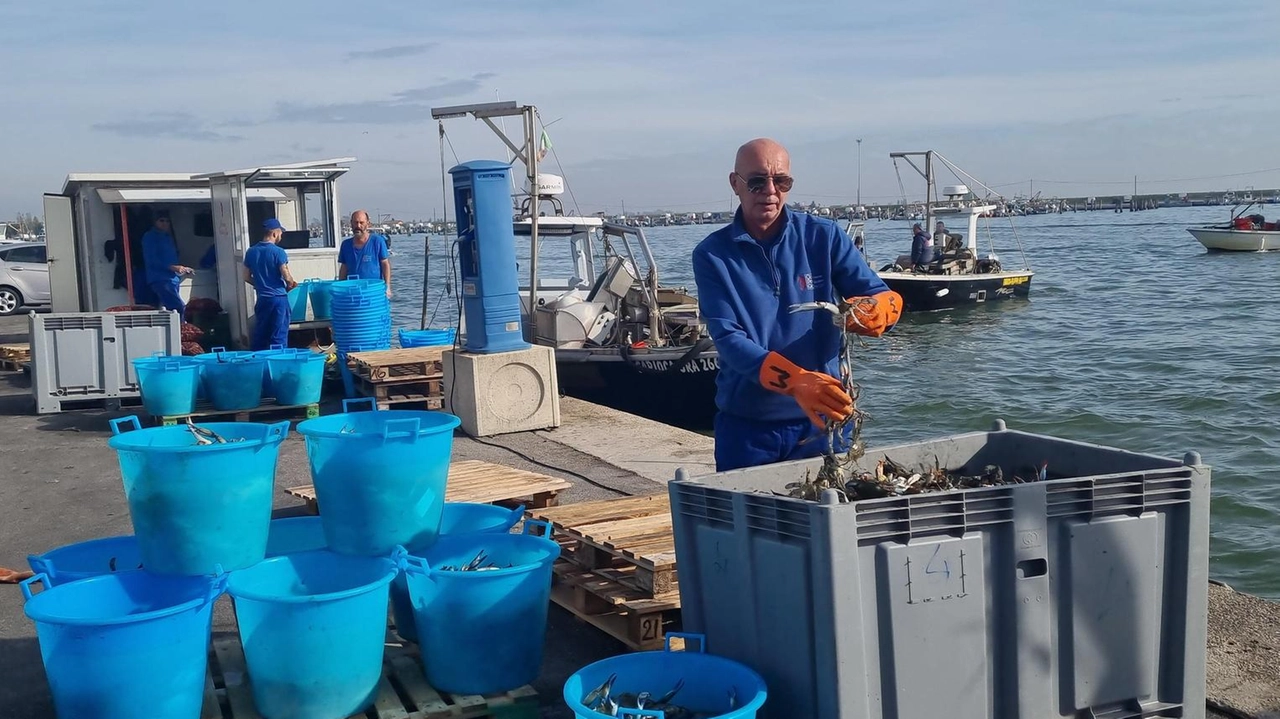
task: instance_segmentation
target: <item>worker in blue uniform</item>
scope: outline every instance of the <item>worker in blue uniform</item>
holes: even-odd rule
[[[785,198],[793,186],[788,151],[775,141],[761,138],[741,146],[728,181],[741,203],[731,224],[712,233],[695,248],[692,259],[700,309],[719,354],[715,428],[715,452],[717,472],[815,456],[827,449],[825,421],[840,421],[852,415],[852,399],[836,377],[843,330],[878,337],[898,322],[903,305],[901,296],[887,287],[844,232],[832,221],[788,209]],[[841,298],[857,305],[842,329],[827,312],[789,312],[792,305],[813,301],[836,302]],[[849,423],[837,443],[836,451],[846,451],[853,425]]]
[[[357,209],[350,217],[353,236],[344,240],[340,246],[338,258],[339,266],[338,280],[344,280],[350,275],[355,275],[362,279],[376,279],[381,277],[385,283],[386,298],[391,299],[391,267],[387,239],[382,235],[370,232],[370,223],[367,211]]]
[[[172,232],[171,219],[166,212],[161,212],[154,219],[153,226],[141,238],[146,281],[159,303],[167,310],[175,310],[182,314],[185,310],[185,304],[181,298],[178,290],[182,275],[194,274],[195,270],[179,263],[178,250]]]
[[[255,351],[269,349],[274,345],[285,346],[287,342],[288,330],[291,319],[291,309],[287,297],[288,291],[298,286],[289,269],[287,253],[277,244],[283,235],[283,227],[277,219],[272,218],[263,222],[264,233],[263,240],[249,248],[244,257],[244,281],[254,287],[257,295],[254,312],[255,320],[250,348]]]

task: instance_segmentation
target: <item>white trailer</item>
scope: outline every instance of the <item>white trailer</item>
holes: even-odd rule
[[[341,226],[335,183],[355,158],[336,159],[199,174],[171,173],[78,173],[68,175],[60,193],[44,195],[46,238],[53,312],[99,312],[113,306],[135,304],[135,282],[141,282],[141,272],[125,270],[141,260],[133,256],[140,246],[137,241],[151,226],[158,211],[168,212],[181,263],[197,270],[194,276],[183,277],[178,291],[185,302],[201,297],[215,299],[228,314],[231,334],[240,347],[248,347],[256,293],[243,280],[243,260],[246,250],[262,236],[262,222],[276,217],[287,231],[281,244],[289,256],[294,278],[336,278]],[[329,322],[296,321],[290,329],[309,329]],[[217,262],[212,267],[200,266],[211,247]],[[113,242],[114,259],[107,259],[107,246]]]

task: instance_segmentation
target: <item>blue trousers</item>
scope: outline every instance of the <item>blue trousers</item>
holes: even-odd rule
[[[158,302],[165,310],[177,310],[181,316],[185,316],[185,305],[180,296],[178,290],[178,284],[166,281],[150,283],[150,287],[155,295]]]
[[[805,418],[798,420],[770,421],[754,420],[718,411],[714,424],[716,472],[820,456],[827,448],[827,439],[824,432]],[[836,437],[835,450],[839,453],[847,451],[853,428],[849,424],[842,436]]]
[[[272,345],[286,346],[291,315],[291,310],[287,296],[267,296],[259,295],[255,305],[255,315],[251,349],[255,351],[270,349]]]

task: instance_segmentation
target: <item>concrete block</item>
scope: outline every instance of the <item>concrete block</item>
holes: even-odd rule
[[[485,354],[470,353],[455,349],[443,352],[443,377],[444,409],[461,418],[461,427],[468,435],[481,437],[514,432],[554,428],[560,425],[559,394],[554,352],[550,347],[534,346],[525,350]]]

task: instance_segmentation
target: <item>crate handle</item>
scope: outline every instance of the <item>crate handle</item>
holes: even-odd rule
[[[379,411],[374,397],[362,397],[360,398],[343,399],[342,403],[343,413],[351,412],[351,406],[361,403],[368,403],[369,407],[369,411]]]
[[[285,349],[284,344],[274,343],[269,346],[269,350],[280,350]]]
[[[277,436],[286,437],[290,428],[291,420],[283,420],[269,426],[265,437],[272,438]]]
[[[53,564],[49,562],[41,556],[33,555],[28,555],[27,560],[34,573],[39,574],[44,574],[55,580],[57,579]]]
[[[511,512],[506,521],[504,521],[502,531],[508,531],[518,523],[524,517],[525,508],[523,504],[521,504]]]
[[[140,430],[141,426],[137,416],[133,415],[127,417],[114,419],[108,422],[114,436],[129,430],[122,430],[121,426],[127,424],[132,424],[131,430]]]
[[[420,426],[420,419],[415,417],[413,418],[397,419],[387,420],[384,424],[383,432],[382,434],[384,443],[392,438],[395,428],[400,427],[406,432],[406,436],[410,443],[416,443]]]
[[[227,351],[225,346],[216,346],[212,348],[211,347],[210,352],[215,354],[222,353]]]
[[[214,602],[226,591],[229,580],[229,576],[223,569],[222,565],[219,563],[214,566],[214,577],[207,595],[208,600],[210,603]]]
[[[529,518],[525,522],[521,533],[527,535],[532,533],[532,528],[537,527],[541,528],[544,532],[540,536],[550,538],[551,534],[551,527],[550,522],[544,520],[540,520]]]
[[[671,639],[678,637],[686,640],[684,651],[688,652],[689,640],[696,640],[699,646],[697,653],[706,653],[706,639],[705,634],[699,633],[670,632],[665,635],[664,646],[664,651],[669,652],[673,651],[671,647]]]
[[[432,570],[428,561],[423,557],[411,555],[401,547],[396,548],[405,552],[396,559],[398,565],[403,561],[403,571],[407,574],[417,574],[428,577],[432,575]]]
[[[33,596],[31,589],[31,584],[40,583],[44,586],[45,590],[49,589],[48,576],[42,572],[35,574],[31,577],[21,581],[19,585],[25,600],[30,600]]]

